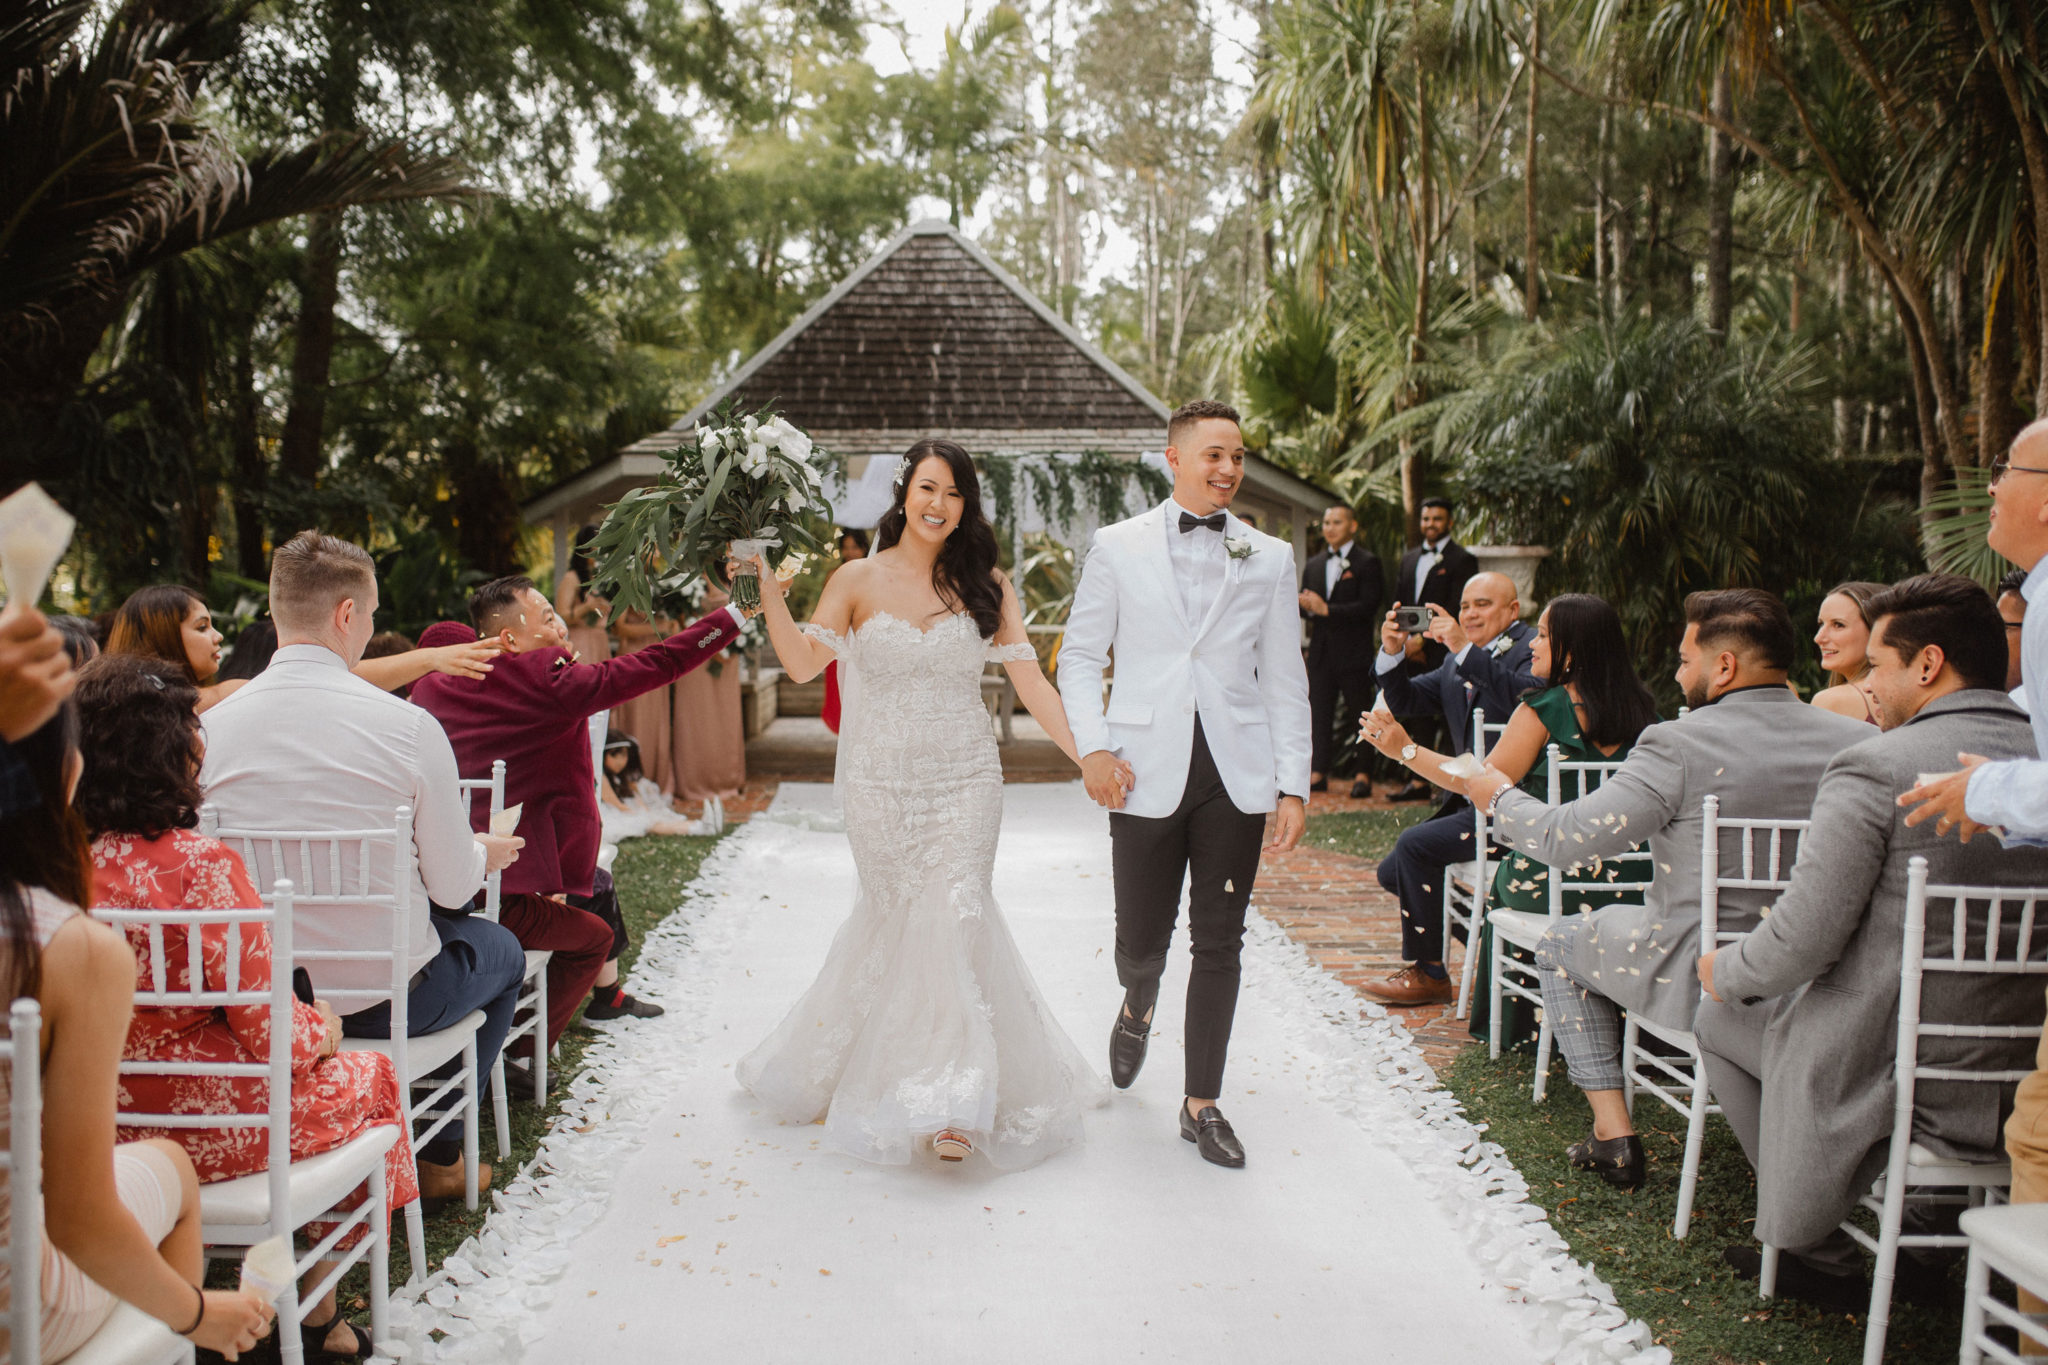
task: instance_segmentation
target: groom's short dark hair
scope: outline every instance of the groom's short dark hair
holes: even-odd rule
[[[1226,420],[1241,427],[1242,420],[1238,411],[1230,405],[1217,400],[1199,399],[1184,404],[1170,416],[1168,428],[1168,445],[1177,447],[1181,437],[1192,426],[1204,420]]]

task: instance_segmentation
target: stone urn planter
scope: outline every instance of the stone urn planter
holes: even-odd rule
[[[1467,547],[1478,561],[1481,570],[1505,574],[1514,584],[1525,615],[1534,616],[1538,606],[1534,591],[1534,578],[1538,563],[1552,552],[1549,547],[1521,545],[1473,545]]]

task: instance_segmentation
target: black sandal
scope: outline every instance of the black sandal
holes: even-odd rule
[[[301,1322],[300,1331],[306,1365],[324,1365],[328,1362],[365,1361],[374,1354],[374,1343],[362,1327],[338,1316],[316,1326]],[[324,1342],[338,1319],[353,1335],[356,1350],[352,1352],[334,1352],[327,1349]]]
[[[1575,1169],[1595,1172],[1611,1186],[1626,1191],[1637,1190],[1646,1180],[1646,1155],[1639,1136],[1632,1134],[1603,1141],[1590,1131],[1586,1138],[1568,1147],[1567,1159]]]

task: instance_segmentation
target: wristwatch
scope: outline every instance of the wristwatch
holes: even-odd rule
[[[1399,753],[1400,761],[1405,765],[1413,762],[1418,752],[1418,747],[1414,742],[1409,742],[1402,747]]]

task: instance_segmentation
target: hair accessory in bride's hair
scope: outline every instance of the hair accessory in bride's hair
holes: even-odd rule
[[[900,490],[905,486],[910,472],[913,466],[909,455],[899,456],[892,481],[892,486]]]

